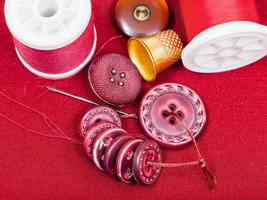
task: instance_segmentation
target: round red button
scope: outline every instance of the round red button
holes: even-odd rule
[[[116,126],[121,127],[122,127],[122,124],[120,116],[117,113],[117,112],[110,108],[105,106],[101,106],[97,107],[88,111],[84,116],[81,121],[80,126],[80,132],[82,137],[85,137],[87,131],[91,126],[95,126],[94,125],[104,121],[105,122],[110,122],[115,124]]]
[[[145,132],[148,136],[156,141],[162,146],[168,148],[176,148],[181,146],[192,141],[192,139],[186,130],[184,124],[192,130],[194,137],[198,136],[205,124],[206,120],[206,114],[204,106],[202,101],[198,95],[191,89],[183,85],[174,83],[167,83],[158,86],[149,91],[144,97],[141,104],[140,111],[140,118],[141,124]]]
[[[126,143],[121,149],[118,155],[116,162],[116,167],[117,175],[123,183],[131,183],[135,182],[135,179],[133,175],[132,166],[133,159],[136,148],[138,147],[143,140],[144,139],[134,139]]]
[[[123,145],[127,142],[132,139],[134,139],[134,137],[127,135],[121,135],[114,139],[111,143],[107,148],[105,152],[104,159],[103,164],[104,162],[104,168],[107,173],[112,176],[116,175],[116,160],[119,152]]]
[[[162,154],[160,148],[156,142],[147,140],[141,143],[136,150],[133,161],[133,171],[136,181],[140,184],[144,184],[149,185],[147,184],[152,184],[156,181],[159,176],[161,171],[161,167],[149,164],[149,162],[158,163],[162,163]]]
[[[133,37],[138,37],[150,35],[157,33],[165,29],[168,24],[169,20],[169,9],[166,0],[130,0],[132,1],[126,0],[118,0],[115,10],[115,17],[118,25],[123,32],[127,35]]]
[[[142,79],[137,69],[130,59],[126,57],[119,54],[107,54],[98,57],[94,60],[89,69],[88,76],[89,82],[92,89],[97,96],[102,100],[107,103],[111,105],[120,107],[133,102],[139,95],[141,91]]]
[[[112,128],[110,129],[109,129],[100,134],[95,140],[93,148],[93,159],[94,163],[98,169],[103,170],[103,164],[104,156],[106,149],[111,143],[115,138],[121,135],[125,135],[128,133],[122,129],[118,128]]]
[[[97,124],[96,124],[89,129],[86,133],[86,135],[84,139],[84,149],[88,157],[92,162],[93,160],[93,148],[95,140],[95,138],[96,138],[105,131],[112,128],[116,128],[117,126],[115,124],[108,122],[101,122]]]

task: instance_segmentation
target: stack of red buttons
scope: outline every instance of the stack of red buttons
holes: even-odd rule
[[[151,184],[155,182],[159,176],[161,171],[161,167],[151,165],[150,163],[162,163],[162,155],[159,145],[153,141],[147,140],[141,136],[133,136],[128,134],[125,130],[121,128],[121,121],[117,113],[110,108],[101,106],[89,111],[83,118],[81,122],[81,134],[84,138],[84,149],[89,159],[94,162],[95,166],[99,169],[106,172],[113,177],[116,177],[125,183],[128,183]]]

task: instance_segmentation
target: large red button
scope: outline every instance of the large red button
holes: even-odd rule
[[[141,124],[145,132],[148,136],[156,141],[162,146],[168,148],[176,148],[181,146],[192,141],[192,139],[186,130],[184,125],[185,125],[192,130],[194,137],[198,136],[205,124],[206,120],[206,114],[204,106],[202,101],[198,95],[191,89],[183,85],[174,83],[167,83],[158,86],[149,91],[144,97],[141,104],[140,111],[140,118]]]
[[[119,0],[116,6],[115,11],[115,17],[118,25],[123,32],[127,35],[133,37],[137,37],[151,35],[159,32],[166,28],[168,24],[169,20],[169,9],[166,0],[130,0],[132,1],[126,0]]]
[[[94,143],[93,150],[93,159],[94,163],[98,169],[103,170],[104,170],[103,165],[104,155],[107,148],[115,138],[121,135],[125,135],[128,133],[122,129],[118,128],[112,128],[105,131],[96,138]]]
[[[110,122],[115,124],[116,126],[121,127],[122,127],[122,124],[121,119],[117,112],[110,108],[105,106],[100,106],[98,107],[97,107],[88,111],[84,116],[81,121],[80,126],[80,132],[82,137],[85,137],[87,130],[94,125],[104,121],[105,122]]]
[[[135,180],[132,169],[132,165],[134,154],[136,149],[144,139],[134,139],[126,143],[121,149],[118,155],[116,162],[116,167],[117,175],[123,183],[131,183],[135,182]]]
[[[89,69],[88,76],[89,82],[92,89],[96,95],[102,100],[107,103],[111,105],[120,107],[133,102],[139,95],[141,91],[142,79],[137,69],[130,59],[126,57],[119,54],[105,54],[107,55],[100,56],[94,60]]]
[[[136,181],[140,184],[145,184],[147,185],[152,184],[156,181],[159,176],[161,171],[161,167],[149,164],[149,162],[158,163],[162,163],[162,154],[160,148],[156,142],[147,140],[141,143],[136,150],[133,161],[133,171]]]

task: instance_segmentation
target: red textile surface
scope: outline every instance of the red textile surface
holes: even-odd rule
[[[208,115],[208,122],[198,142],[199,146],[206,157],[209,167],[214,173],[218,180],[215,193],[210,193],[199,168],[164,169],[157,183],[151,186],[127,185],[108,177],[105,173],[98,171],[94,165],[88,161],[81,146],[73,144],[64,140],[60,140],[37,136],[28,132],[1,118],[0,119],[0,199],[6,200],[13,199],[144,199],[206,199],[237,199],[258,200],[267,199],[267,161],[266,157],[267,147],[267,125],[267,106],[266,102],[267,82],[267,57],[249,67],[230,72],[215,74],[199,74],[188,71],[179,64],[177,64],[159,76],[155,83],[144,85],[144,92],[153,86],[166,81],[181,83],[191,87],[199,93],[205,103]],[[79,121],[83,115],[92,106],[50,93],[40,96],[46,90],[41,86],[51,85],[91,99],[97,100],[89,89],[86,69],[71,79],[60,81],[51,81],[39,79],[24,68],[16,56],[11,37],[5,24],[3,12],[4,0],[0,1],[0,48],[1,52],[0,65],[0,90],[12,97],[46,114],[59,125],[68,136],[78,138]],[[98,33],[98,48],[109,38],[119,34],[112,17],[115,0],[92,0]],[[0,113],[22,123],[26,126],[44,132],[48,131],[40,117],[8,101],[1,96]],[[195,153],[192,146],[188,146],[180,150],[174,151],[164,150],[165,161],[172,162],[181,162],[195,159]],[[173,12],[172,25],[184,38],[183,28],[179,18],[177,0],[168,0]],[[126,40],[122,39],[111,43],[102,53],[112,52],[126,54]],[[139,124],[133,120],[124,120],[124,127],[131,133],[142,133]],[[261,15],[265,23],[267,17],[266,10],[262,7],[265,0],[257,0],[258,6],[262,11]],[[135,105],[129,106],[125,110],[135,113],[138,109],[139,100]]]

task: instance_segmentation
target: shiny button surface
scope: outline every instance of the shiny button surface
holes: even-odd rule
[[[107,173],[112,176],[115,176],[116,174],[116,160],[119,152],[123,145],[130,140],[134,139],[134,137],[127,135],[121,135],[114,139],[111,143],[107,148],[105,152],[104,159],[103,164],[104,162],[104,168]]]
[[[86,135],[87,129],[88,131],[90,127],[94,126],[94,125],[104,121],[105,122],[110,122],[114,124],[119,127],[122,127],[122,124],[121,119],[117,112],[114,110],[108,107],[104,106],[99,106],[95,108],[88,111],[83,117],[80,124],[80,133],[82,137],[85,137]]]
[[[157,166],[150,165],[149,162],[158,163],[162,163],[162,154],[160,148],[156,142],[148,140],[143,142],[138,146],[138,147],[135,152],[133,162],[133,172],[136,180],[139,184],[143,184],[147,185],[152,184],[157,180],[159,176],[161,171],[161,167]]]
[[[131,140],[125,144],[124,145],[121,149],[118,155],[116,162],[116,167],[117,175],[123,183],[132,183],[136,182],[134,177],[132,169],[132,165],[134,154],[136,149],[140,144],[140,143],[144,141],[143,139],[138,138],[136,139]]]
[[[103,170],[104,170],[104,166],[103,163],[105,152],[108,147],[115,138],[121,135],[125,135],[128,133],[124,130],[119,128],[112,128],[105,131],[96,138],[94,143],[93,150],[93,159],[94,163],[98,169]]]
[[[92,162],[93,160],[93,148],[95,140],[98,136],[107,130],[112,128],[116,128],[117,126],[115,124],[108,122],[100,122],[100,123],[93,125],[88,131],[87,129],[86,135],[84,139],[84,149],[88,157]]]
[[[169,148],[177,148],[183,145],[192,141],[191,137],[186,130],[184,126],[185,125],[192,130],[194,137],[196,137],[200,133],[204,126],[206,121],[206,114],[203,102],[197,94],[191,89],[183,85],[174,83],[167,83],[158,86],[149,91],[144,97],[141,104],[140,109],[140,121],[143,128],[148,137],[158,142],[162,147]]]

